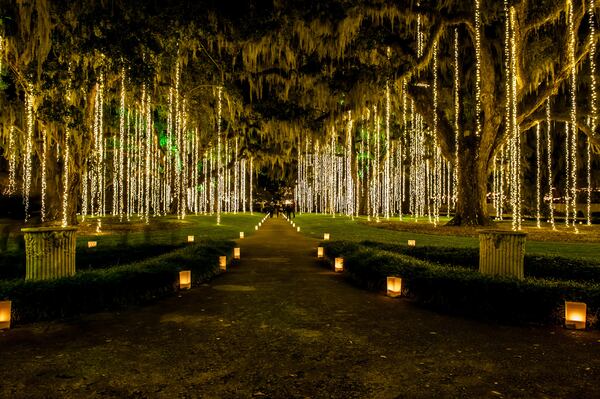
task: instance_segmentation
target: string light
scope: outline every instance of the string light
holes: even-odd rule
[[[84,164],[82,174],[82,192],[81,196],[82,200],[82,208],[81,213],[82,217],[82,221],[85,221],[86,215],[87,217],[88,207],[88,169],[86,164]]]
[[[351,111],[348,111],[346,142],[347,147],[346,150],[345,174],[346,176],[346,211],[347,215],[352,216],[354,212],[353,205],[354,196],[353,191],[353,183],[351,171],[352,138],[352,134],[353,122]]]
[[[540,222],[541,216],[540,212],[541,188],[541,166],[540,143],[540,126],[538,123],[536,126],[536,133],[535,131],[536,137],[536,225],[539,229],[541,226]]]
[[[41,221],[45,223],[46,215],[46,192],[47,187],[46,176],[47,154],[47,136],[46,131],[44,128],[42,131],[42,149],[41,172]]]
[[[251,215],[253,215],[253,157],[250,157],[250,165],[249,170],[250,174],[249,179],[249,206]]]
[[[145,107],[143,110],[143,114],[145,118],[146,157],[145,162],[145,204],[144,209],[145,223],[149,224],[150,200],[150,191],[151,161],[152,132],[151,106],[150,101],[150,94],[144,89],[147,97],[145,99]]]
[[[218,98],[217,121],[217,138],[218,142],[217,147],[217,197],[216,201],[217,203],[217,225],[220,225],[221,217],[221,206],[223,185],[221,167],[221,121],[222,103],[221,105],[222,97],[222,88],[220,85],[218,88]]]
[[[571,199],[570,192],[570,179],[571,175],[570,170],[571,166],[570,151],[569,147],[571,143],[570,136],[571,133],[569,128],[570,126],[568,122],[565,122],[565,189],[565,224],[567,228],[569,226],[570,214],[571,207],[570,204]]]
[[[70,153],[70,129],[67,123],[65,127],[65,140],[63,154],[63,184],[62,207],[62,227],[67,227],[68,223],[69,194],[70,162],[69,164]],[[67,102],[71,102],[70,86],[66,96]],[[71,66],[69,63],[69,76],[71,73]]]
[[[432,129],[434,158],[433,173],[432,180],[434,180],[433,185],[434,204],[433,209],[433,222],[434,226],[437,226],[439,222],[439,212],[441,195],[440,186],[441,182],[440,173],[441,155],[439,149],[437,134],[438,124],[438,117],[437,113],[438,109],[438,47],[436,42],[433,51],[433,124]]]
[[[386,149],[384,173],[384,182],[383,187],[384,193],[383,197],[384,201],[384,212],[385,216],[389,221],[390,215],[390,159],[391,155],[390,148],[390,125],[391,103],[391,98],[389,81],[386,81],[386,88],[385,96],[386,106],[385,123],[386,137]],[[390,49],[388,46],[387,50],[388,60],[390,57]]]
[[[475,99],[476,135],[478,138],[481,134],[481,115],[480,117],[481,109],[481,27],[480,4],[481,0],[475,0],[475,8],[474,12],[475,26],[475,59]]]
[[[8,154],[8,166],[9,172],[8,181],[8,185],[4,193],[6,195],[13,195],[16,191],[16,178],[17,158],[15,144],[15,126],[11,126],[9,130],[9,139],[7,152]]]
[[[521,230],[521,223],[522,219],[521,210],[521,180],[520,176],[521,150],[520,134],[517,119],[517,61],[515,31],[515,10],[512,6],[508,11],[506,17],[509,23],[505,23],[505,39],[508,39],[508,62],[505,58],[505,66],[509,66],[506,72],[506,87],[507,91],[506,112],[506,122],[509,139],[510,190],[510,194],[512,213],[512,230]],[[507,10],[507,2],[505,1],[504,5],[505,13]],[[507,54],[507,50],[505,46],[505,57]]]
[[[4,52],[4,38],[1,34],[0,37],[0,76],[2,73],[3,66]]]
[[[590,107],[590,124],[592,133],[596,131],[597,123],[597,104],[596,69],[595,59],[596,49],[595,26],[595,0],[589,0],[588,14],[589,26],[589,41],[590,81],[591,90]],[[591,226],[591,196],[592,190],[591,183],[591,147],[590,138],[586,136],[586,153],[587,189],[586,224]]]
[[[454,207],[456,207],[459,183],[459,148],[460,126],[460,87],[458,45],[459,36],[457,27],[454,31],[454,74],[454,131],[455,147],[454,162],[453,185],[453,199]]]
[[[23,198],[24,204],[25,222],[27,222],[29,218],[29,206],[32,172],[32,144],[34,127],[33,112],[33,85],[29,82],[27,92],[25,93],[26,99],[26,112],[27,118],[26,135],[25,154],[23,168],[24,168],[23,177]]]
[[[118,168],[119,204],[118,211],[121,222],[123,218],[124,202],[124,172],[125,130],[125,68],[122,66],[121,75],[120,112],[119,135],[119,170]]]
[[[567,0],[569,33],[569,44],[568,48],[569,54],[569,60],[571,65],[570,88],[570,113],[571,135],[571,187],[571,198],[570,202],[572,207],[573,223],[573,227],[576,233],[578,232],[576,223],[577,221],[577,145],[578,135],[576,102],[577,86],[577,77],[575,53],[576,49],[576,36],[574,24],[573,5],[572,0]]]

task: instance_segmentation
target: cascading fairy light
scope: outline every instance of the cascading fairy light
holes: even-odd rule
[[[175,78],[174,101],[174,126],[176,145],[176,158],[173,166],[175,175],[175,198],[178,218],[181,218],[181,200],[182,192],[181,173],[183,164],[182,155],[182,143],[180,97],[179,87],[180,83],[180,69],[179,62],[176,63]]]
[[[596,131],[597,123],[597,104],[596,69],[595,59],[596,49],[595,26],[595,0],[589,0],[588,10],[589,32],[589,43],[590,81],[591,91],[590,102],[590,125],[592,133]],[[590,139],[587,135],[586,152],[587,192],[586,217],[586,224],[591,226],[591,195],[592,191],[591,170],[591,146]]]
[[[23,198],[25,210],[25,222],[27,222],[29,218],[29,198],[31,186],[32,170],[32,144],[34,128],[33,123],[34,123],[33,116],[33,84],[28,83],[27,92],[25,93],[26,101],[26,110],[27,120],[26,133],[25,154],[23,166],[24,169],[23,174]]]
[[[517,46],[516,41],[516,12],[514,7],[510,7],[511,49],[511,88],[512,124],[514,143],[514,150],[513,154],[514,160],[513,180],[514,184],[515,201],[513,205],[513,225],[516,230],[521,230],[522,215],[521,208],[521,176],[520,172],[521,168],[521,147],[520,132],[517,120],[517,55],[516,50]]]
[[[229,144],[230,140],[227,138],[225,138],[224,154],[225,156],[224,162],[225,176],[225,191],[224,195],[225,205],[225,212],[231,212],[231,188],[230,173],[230,169],[228,168],[229,162],[230,149]]]
[[[481,114],[481,25],[480,4],[481,0],[475,0],[474,6],[475,32],[475,106],[476,128],[475,132],[477,138],[480,136],[482,131],[480,112]]]
[[[95,143],[94,141],[95,159],[94,166],[95,166],[93,183],[94,187],[94,203],[95,215],[97,218],[96,232],[101,232],[101,219],[98,217],[103,215],[104,208],[103,204],[104,170],[104,144],[103,121],[104,84],[104,77],[102,72],[100,72],[99,80],[97,84],[95,106],[95,119],[94,123],[95,131]]]
[[[119,201],[118,212],[121,222],[123,218],[124,202],[124,191],[125,187],[124,166],[125,137],[125,68],[122,66],[121,75],[120,107],[119,136],[119,162],[118,173]]]
[[[497,217],[501,222],[503,220],[504,208],[504,190],[505,174],[504,170],[505,156],[504,146],[500,150],[500,165],[499,172],[498,207],[498,213]]]
[[[433,222],[434,226],[437,226],[439,222],[439,214],[441,194],[440,186],[441,184],[440,171],[441,165],[441,156],[439,148],[437,135],[438,123],[438,117],[437,113],[438,109],[438,47],[436,42],[433,49],[433,89],[432,87],[433,95],[433,120],[432,133],[434,146],[433,150],[434,154],[433,188],[434,201],[433,212]]]
[[[145,147],[146,151],[145,168],[145,193],[144,197],[145,201],[144,212],[145,224],[149,223],[151,191],[150,190],[151,166],[152,128],[151,102],[150,93],[151,92],[143,90],[146,92],[145,108],[143,114],[145,117],[145,133],[146,143]]]
[[[379,222],[379,218],[381,206],[381,191],[380,160],[380,156],[381,152],[380,147],[380,127],[379,118],[376,105],[373,106],[374,114],[374,120],[375,148],[374,163],[373,170],[375,178],[374,183],[374,198],[373,205],[374,215],[373,215],[377,222]]]
[[[249,172],[249,204],[250,214],[253,215],[253,157],[250,157]]]
[[[570,221],[570,212],[571,208],[570,203],[571,199],[570,192],[570,177],[571,175],[570,170],[571,166],[570,151],[569,147],[571,142],[570,137],[571,132],[569,128],[570,126],[568,122],[565,122],[564,126],[565,130],[565,185],[564,189],[565,203],[565,224],[568,228]]]
[[[241,170],[240,169],[241,181],[241,186],[240,190],[241,192],[242,212],[245,213],[246,211],[246,164],[247,162],[245,158],[241,160],[241,166],[240,164]]]
[[[400,174],[401,172],[400,181],[400,208],[400,221],[402,221],[402,204],[406,197],[405,181],[406,177],[403,161],[405,159],[405,155],[406,147],[408,143],[408,137],[407,133],[408,129],[407,110],[407,84],[406,79],[402,79],[402,113],[403,129],[402,134],[400,138],[400,142],[403,143],[400,153]]]
[[[235,141],[234,166],[234,213],[237,214],[239,207],[239,182],[238,175],[239,171],[238,150],[239,152],[238,145],[238,137],[236,134]]]
[[[571,66],[570,83],[570,114],[571,136],[571,145],[570,143],[571,153],[570,155],[571,159],[571,201],[573,220],[573,226],[576,233],[578,232],[576,223],[577,221],[577,148],[578,134],[576,101],[577,87],[577,76],[575,50],[576,52],[576,34],[574,24],[573,0],[567,0],[568,14],[569,38],[568,42],[569,60]]]
[[[209,199],[208,203],[209,207],[209,214],[212,216],[216,208],[214,203],[215,195],[213,176],[214,164],[214,148],[212,148],[212,142],[209,151],[209,160],[210,166],[208,174],[208,191],[209,189],[208,195]]]
[[[498,210],[499,212],[498,205],[498,175],[497,160],[496,155],[493,155],[492,160],[493,169],[492,170],[492,201],[493,207],[496,211],[496,215],[495,220],[498,220]]]
[[[512,212],[512,230],[520,230],[522,218],[521,213],[521,180],[520,176],[521,154],[521,149],[520,134],[517,119],[517,67],[515,15],[515,11],[514,7],[508,8],[508,2],[504,0],[504,10],[506,15],[505,26],[505,47],[504,51],[505,59],[504,63],[506,70],[506,84],[505,122],[509,141],[508,159],[509,157],[510,197]]]
[[[41,172],[41,221],[45,223],[46,201],[46,193],[47,189],[46,176],[47,152],[48,141],[46,129],[42,129],[42,149]]]
[[[82,192],[81,196],[82,206],[81,213],[82,217],[82,221],[85,221],[86,215],[87,217],[88,205],[88,169],[87,165],[84,164],[82,172]]]
[[[455,146],[453,174],[453,205],[455,208],[457,199],[459,182],[459,148],[460,126],[460,87],[459,64],[458,41],[459,39],[458,28],[455,28],[454,33],[454,41],[453,45],[454,51],[454,115],[454,132]]]
[[[128,153],[127,158],[127,211],[126,213],[128,222],[130,219],[132,212],[132,168],[131,164],[133,156],[133,146],[131,143],[131,112],[127,112],[127,149]]]
[[[352,143],[352,135],[353,121],[351,111],[348,111],[347,129],[346,144],[346,165],[345,163],[346,174],[345,178],[346,182],[346,211],[347,215],[352,216],[354,212],[353,205],[354,198],[353,187],[353,181],[351,171]]]
[[[8,185],[4,193],[6,195],[13,195],[16,191],[16,178],[17,158],[15,144],[15,127],[14,125],[9,128],[8,151],[8,167],[9,171],[8,178]]]
[[[220,225],[221,217],[221,206],[223,185],[221,167],[221,123],[222,101],[222,87],[220,86],[218,87],[217,122],[217,164],[217,196],[216,201],[217,225]]]
[[[4,39],[3,35],[0,34],[0,75],[2,72],[3,68],[4,50]]]
[[[187,207],[188,171],[189,158],[188,157],[188,146],[187,117],[186,99],[184,98],[182,102],[179,119],[180,121],[181,141],[180,145],[181,159],[180,157],[181,167],[181,180],[180,185],[181,189],[180,196],[180,218],[184,219],[187,212]]]
[[[536,133],[535,131],[536,137],[536,225],[539,229],[541,226],[540,222],[541,216],[540,210],[541,192],[541,166],[540,135],[540,125],[539,122],[536,126]]]
[[[390,126],[391,104],[391,97],[389,79],[386,83],[385,95],[386,107],[385,121],[386,139],[386,150],[384,172],[383,196],[385,217],[389,220],[390,216],[390,159],[391,155],[390,148]],[[389,61],[391,54],[391,47],[387,47],[386,52]]]

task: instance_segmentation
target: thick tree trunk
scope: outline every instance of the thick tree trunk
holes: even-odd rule
[[[482,226],[489,225],[490,221],[488,217],[486,195],[487,197],[487,157],[482,156],[475,151],[476,145],[469,145],[459,152],[459,183],[457,193],[457,203],[455,217],[447,224],[457,226]]]

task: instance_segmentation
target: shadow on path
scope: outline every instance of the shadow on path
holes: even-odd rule
[[[360,290],[345,283],[342,277],[317,266],[315,260],[317,242],[298,233],[284,220],[275,218],[266,220],[261,229],[240,242],[242,259],[231,266],[229,271],[209,283],[152,305],[120,312],[90,315],[72,322],[42,323],[22,327],[0,334],[0,397],[22,398],[39,397],[272,397],[280,398],[423,397],[600,397],[600,335],[596,332],[576,332],[555,328],[529,328],[501,326],[442,315],[416,307],[406,301]]]

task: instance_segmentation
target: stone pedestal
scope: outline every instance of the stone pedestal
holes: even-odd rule
[[[524,255],[525,249],[526,233],[522,232],[495,230],[485,230],[479,232],[480,253],[479,262],[479,271],[484,274],[497,275],[516,277],[520,279],[524,278]]]
[[[36,228],[24,228],[20,230],[24,233],[26,252],[26,280],[36,280],[51,279],[75,275],[76,237],[76,227],[38,227]]]

